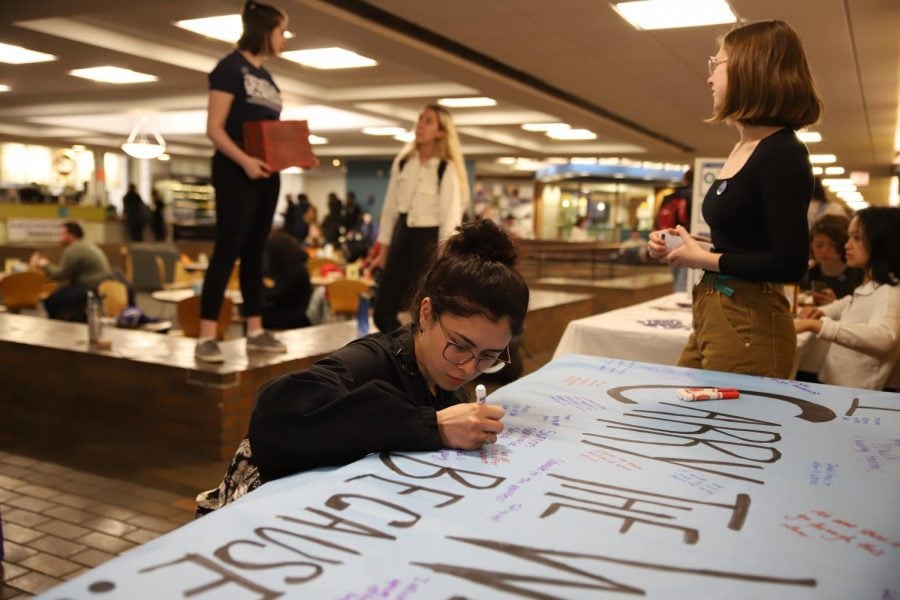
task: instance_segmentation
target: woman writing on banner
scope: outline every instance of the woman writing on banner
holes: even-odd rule
[[[381,215],[378,250],[368,267],[372,269],[384,268],[378,288],[373,317],[375,323],[381,331],[388,332],[398,327],[397,312],[403,308],[411,290],[424,271],[426,261],[437,244],[450,236],[461,222],[469,197],[468,181],[459,141],[451,116],[443,106],[433,104],[425,107],[419,116],[415,131],[415,139],[402,150],[394,161]]]
[[[650,256],[670,265],[704,269],[705,273],[693,292],[694,329],[678,362],[681,366],[785,378],[791,375],[797,345],[789,303],[783,293],[783,283],[798,281],[806,270],[809,248],[806,214],[814,183],[806,147],[795,137],[795,130],[818,121],[822,107],[799,36],[783,21],[763,21],[740,26],[723,37],[717,54],[708,60],[714,114],[708,121],[733,123],[740,137],[702,203],[703,216],[711,228],[713,250],[704,250],[682,226],[667,232],[680,236],[680,247],[668,249],[659,231],[651,233],[648,249]]]
[[[388,333],[380,332],[358,339],[307,369],[277,379],[262,389],[252,414],[247,438],[241,443],[220,487],[198,495],[198,515],[212,511],[259,487],[262,483],[314,468],[348,464],[376,451],[432,451],[443,447],[472,450],[495,441],[502,430],[503,408],[488,404],[466,402],[462,386],[480,374],[497,372],[510,362],[509,343],[522,332],[529,299],[528,286],[515,268],[516,253],[510,238],[490,221],[480,220],[466,225],[435,252],[420,282],[410,308],[412,323]]]
[[[235,261],[240,259],[240,286],[243,298],[242,312],[246,319],[248,351],[285,352],[285,345],[263,329],[261,315],[263,288],[263,253],[274,215],[280,186],[279,174],[263,161],[247,154],[242,147],[244,122],[279,119],[282,103],[279,89],[270,74],[262,66],[265,61],[280,54],[285,48],[286,15],[277,8],[250,0],[245,5],[242,13],[243,33],[234,51],[220,61],[209,76],[207,135],[217,149],[212,160],[212,179],[216,200],[216,233],[214,249],[203,284],[201,306],[201,332],[195,352],[196,359],[207,362],[222,362],[224,357],[216,340],[216,325],[224,293]]]

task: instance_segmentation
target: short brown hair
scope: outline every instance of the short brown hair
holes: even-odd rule
[[[720,46],[727,56],[726,64],[728,80],[726,99],[708,122],[734,121],[745,124],[789,127],[794,130],[813,124],[820,118],[823,106],[810,70],[800,38],[792,27],[783,21],[773,20],[750,23],[732,30],[721,39]]]
[[[273,6],[257,2],[253,0],[248,0],[245,4],[242,14],[243,33],[237,44],[238,49],[246,51],[254,55],[271,54],[270,41],[270,35],[273,30],[285,22],[286,16],[281,10]]]
[[[845,245],[849,237],[848,232],[850,221],[847,217],[833,214],[825,214],[820,216],[814,221],[810,231],[810,238],[811,242],[816,235],[823,235],[827,237],[834,243],[835,247],[839,254],[842,262],[846,262],[846,252]]]

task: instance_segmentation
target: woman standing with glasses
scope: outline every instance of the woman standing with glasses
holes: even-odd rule
[[[797,32],[781,20],[751,23],[734,29],[722,38],[718,53],[708,61],[714,113],[708,121],[734,123],[740,137],[704,199],[701,211],[711,230],[713,250],[703,249],[682,226],[667,233],[680,235],[680,246],[669,251],[659,231],[651,233],[648,254],[670,265],[704,269],[703,279],[693,290],[694,329],[679,361],[680,366],[785,378],[791,375],[797,343],[790,307],[783,293],[783,283],[799,281],[806,268],[809,244],[806,213],[814,185],[807,149],[795,136],[795,130],[816,123],[823,109]]]
[[[443,447],[473,450],[495,441],[502,430],[502,407],[466,401],[462,386],[481,373],[500,371],[510,360],[509,345],[513,337],[522,333],[530,295],[526,282],[514,267],[517,256],[511,240],[492,221],[480,220],[464,226],[435,253],[419,285],[411,310],[413,322],[390,333],[376,333],[354,341],[306,370],[277,378],[262,390],[252,414],[247,438],[241,443],[220,487],[198,495],[198,514],[208,513],[259,487],[262,483],[317,467],[347,464],[374,452],[393,450],[435,450]]]

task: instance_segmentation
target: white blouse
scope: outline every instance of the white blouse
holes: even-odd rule
[[[836,385],[880,390],[884,387],[900,354],[900,285],[875,284],[871,280],[855,289],[854,293],[820,308],[824,315],[819,338],[831,342],[818,376],[820,381]]]
[[[441,160],[434,156],[425,163],[421,163],[417,151],[409,154],[402,171],[399,167],[400,157],[395,158],[382,211],[378,241],[385,245],[390,244],[392,233],[399,214],[407,214],[407,227],[439,227],[438,241],[442,241],[453,234],[462,221],[464,210],[458,177],[453,163],[448,160],[440,184],[438,180],[438,168]]]

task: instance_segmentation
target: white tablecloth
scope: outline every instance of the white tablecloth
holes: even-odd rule
[[[583,354],[663,364],[675,365],[692,329],[692,317],[689,294],[676,293],[628,307],[570,321],[554,353],[554,359],[569,353]]]
[[[675,365],[691,331],[692,317],[689,294],[676,293],[646,302],[572,321],[568,325],[554,353],[554,358],[573,353],[671,365]],[[798,370],[817,373],[828,350],[829,342],[821,341],[808,332],[798,336],[798,351],[794,367],[794,375]],[[900,364],[889,378],[886,388],[900,388]]]

